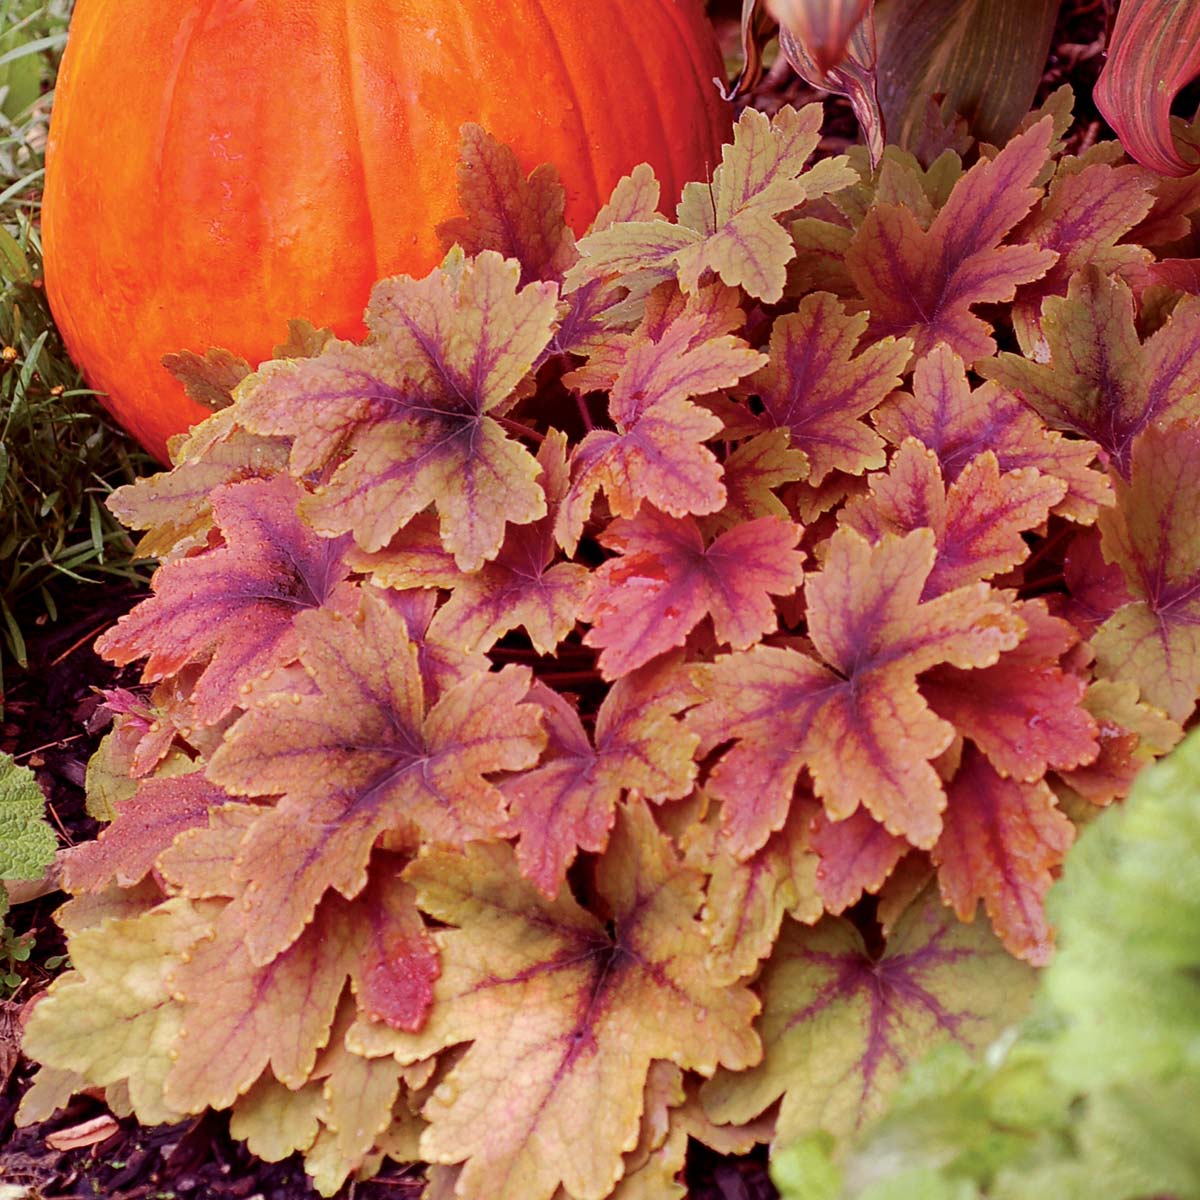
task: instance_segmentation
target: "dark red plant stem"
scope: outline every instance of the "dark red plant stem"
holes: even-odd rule
[[[575,393],[576,402],[586,431],[591,432],[594,427],[593,422],[584,397],[580,393]]]
[[[511,432],[519,436],[528,437],[540,445],[545,439],[545,435],[530,427],[506,417],[499,417],[499,423]]]
[[[538,673],[537,677],[544,682],[552,682],[560,685],[567,686],[578,684],[600,682],[600,677],[597,671],[591,670],[582,670],[580,671],[573,671]]]
[[[1066,525],[1047,538],[1037,547],[1023,565],[1024,572],[1027,576],[1030,570],[1050,554],[1060,549],[1063,542],[1069,540],[1078,530],[1076,526]]]

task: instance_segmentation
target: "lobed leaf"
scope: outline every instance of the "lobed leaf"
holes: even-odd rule
[[[210,913],[177,897],[137,916],[114,920],[74,933],[71,939],[72,970],[56,979],[32,1012],[23,1037],[26,1052],[54,1069],[75,1071],[95,1087],[126,1082],[132,1111],[146,1124],[178,1120],[183,1111],[164,1098],[164,1083],[173,1066],[172,1054],[182,1027],[182,1008],[173,1000],[168,980],[175,969],[209,927]]]
[[[900,919],[880,956],[869,953],[858,930],[846,920],[828,918],[810,930],[789,921],[761,979],[765,1007],[760,1021],[765,1053],[761,1064],[743,1072],[721,1071],[700,1090],[705,1112],[716,1122],[741,1122],[757,1114],[782,1097],[775,1134],[783,1145],[798,1136],[821,1129],[839,1136],[857,1130],[880,1112],[908,1064],[935,1044],[956,1042],[971,1048],[983,1047],[1003,1027],[1023,1014],[1033,988],[1033,972],[1009,957],[986,927],[959,924],[928,890]]]
[[[824,911],[818,893],[818,861],[810,846],[813,816],[820,808],[810,799],[795,802],[782,829],[773,833],[765,845],[742,862],[729,853],[721,834],[718,806],[713,805],[704,822],[689,829],[685,839],[686,861],[704,871],[709,876],[701,922],[711,948],[707,965],[716,978],[733,982],[753,974],[760,960],[766,957],[774,946],[785,912],[806,924],[816,921]]]
[[[891,831],[917,846],[932,847],[940,831],[946,793],[930,762],[950,746],[955,731],[928,708],[917,688],[916,676],[943,661],[964,668],[990,666],[1019,640],[1021,620],[983,584],[971,585],[922,602],[921,596],[935,559],[932,531],[921,528],[902,538],[888,533],[874,547],[852,529],[841,529],[830,540],[823,570],[810,576],[807,585],[809,635],[820,660],[793,649],[759,646],[697,669],[697,681],[706,698],[687,718],[687,726],[701,735],[703,749],[736,739],[713,769],[708,787],[721,804],[731,851],[741,858],[753,853],[785,819],[798,771],[805,766],[828,813],[835,820],[848,818],[862,804]]]
[[[253,479],[225,487],[212,501],[215,521],[223,536],[223,545],[160,566],[152,581],[154,595],[139,604],[96,642],[98,652],[121,666],[144,656],[143,679],[149,683],[173,675],[190,663],[203,664],[192,695],[197,718],[208,725],[217,722],[239,704],[241,684],[274,667],[295,659],[295,623],[300,613],[338,602],[339,586],[349,573],[343,556],[348,538],[319,538],[296,513],[303,489],[286,474],[269,479]]]
[[[744,523],[717,536],[707,547],[694,518],[671,518],[644,504],[633,519],[612,521],[599,541],[618,553],[593,572],[581,615],[591,624],[583,643],[601,649],[597,664],[604,679],[619,678],[683,643],[703,617],[710,616],[717,641],[743,650],[774,630],[778,621],[771,595],[788,595],[801,586],[803,555],[795,549],[802,530],[789,521],[771,516]]]
[[[979,367],[980,372],[1017,394],[1052,426],[1077,433],[1096,443],[1109,457],[1119,474],[1128,481],[1134,440],[1147,428],[1200,417],[1200,301],[1188,297],[1179,304],[1166,324],[1142,343],[1135,327],[1132,292],[1124,282],[1090,267],[1074,275],[1066,297],[1049,297],[1043,306],[1041,323],[1049,354],[1045,363],[1005,353]]]
[[[792,445],[804,453],[809,463],[808,481],[817,486],[834,470],[855,474],[884,465],[883,440],[861,420],[898,386],[912,347],[909,340],[886,338],[861,348],[868,320],[865,314],[848,315],[834,296],[819,292],[802,298],[797,313],[781,316],[772,326],[769,361],[744,386],[762,398],[764,427],[790,429]]]
[[[703,968],[704,942],[695,915],[700,903],[699,875],[680,864],[641,803],[623,808],[598,872],[597,885],[611,912],[611,932],[563,891],[551,902],[520,877],[511,850],[495,843],[472,845],[463,854],[429,850],[409,872],[425,910],[453,927],[438,936],[444,964],[429,1024],[420,1036],[351,1031],[351,1049],[413,1061],[443,1047],[469,1040],[471,1047],[435,1091],[423,1111],[430,1124],[421,1141],[422,1152],[431,1163],[464,1163],[455,1192],[464,1200],[549,1200],[560,1183],[571,1196],[602,1196],[611,1191],[625,1169],[620,1151],[635,1144],[651,1063],[659,1058],[708,1075],[721,1063],[736,1070],[756,1060],[761,1049],[750,1025],[758,1003],[745,986],[718,987]],[[503,1104],[504,1121],[480,1121],[480,1105]],[[518,1091],[504,1086],[516,1076],[524,1082]]]
[[[837,915],[859,900],[863,894],[877,892],[909,847],[905,840],[891,833],[863,806],[846,818],[832,822],[823,810],[814,817],[810,845],[819,862],[816,874],[817,892],[826,911]]]
[[[1019,230],[1031,244],[1057,252],[1059,258],[1040,279],[1019,289],[1013,309],[1013,325],[1021,346],[1031,358],[1045,357],[1046,346],[1040,330],[1041,305],[1047,296],[1065,294],[1072,275],[1090,265],[1106,274],[1130,277],[1150,260],[1150,252],[1138,245],[1116,244],[1149,213],[1153,203],[1151,184],[1142,170],[1130,165],[1114,167],[1106,163],[1095,163],[1074,172],[1059,169],[1045,199]]]
[[[487,250],[473,260],[446,266],[421,281],[402,276],[376,284],[366,318],[373,337],[360,347],[333,340],[317,358],[269,365],[244,397],[240,415],[253,432],[292,437],[291,468],[300,476],[337,458],[339,464],[305,504],[303,513],[319,534],[330,537],[350,532],[365,550],[380,549],[410,519],[430,504],[437,506],[444,543],[463,570],[474,570],[500,548],[506,523],[526,524],[546,514],[545,498],[537,484],[537,463],[523,446],[509,438],[492,413],[506,403],[547,346],[556,320],[557,286],[543,281],[519,288],[519,265]]]
[[[747,108],[735,126],[733,143],[726,145],[710,184],[686,184],[678,211],[679,223],[637,221],[613,225],[584,237],[578,245],[583,260],[567,277],[568,288],[587,279],[646,271],[656,282],[677,277],[686,292],[694,292],[708,270],[732,287],[740,286],[751,296],[773,303],[782,296],[787,264],[794,252],[780,218],[803,203],[853,183],[856,178],[840,158],[823,160],[806,172],[804,166],[819,141],[820,107],[811,105],[799,112],[787,107],[771,118]]]
[[[512,148],[496,140],[481,126],[470,121],[462,126],[459,160],[456,171],[458,196],[463,215],[440,224],[437,231],[447,249],[456,244],[470,257],[489,249],[521,264],[520,285],[539,280],[559,280],[576,260],[575,239],[564,218],[566,193],[553,164],[542,164],[526,177]]]
[[[544,711],[548,742],[546,760],[539,766],[509,779],[501,786],[511,810],[509,831],[519,836],[516,851],[521,872],[549,899],[558,894],[577,850],[604,851],[620,797],[630,791],[656,801],[681,798],[690,791],[697,772],[693,756],[698,739],[684,732],[674,716],[695,699],[687,680],[674,664],[658,664],[623,676],[609,691],[596,714],[593,745],[573,707],[554,691],[538,683],[529,695]]]
[[[174,465],[169,472],[138,479],[113,491],[105,505],[127,526],[147,531],[137,544],[136,552],[139,557],[180,557],[187,550],[205,545],[213,524],[212,496],[226,486],[252,478],[270,478],[280,473],[287,464],[288,447],[282,439],[258,437],[231,425],[226,433],[192,458],[188,440],[176,447]]]
[[[719,287],[663,309],[648,306],[645,317],[625,349],[611,385],[609,413],[616,430],[592,429],[578,446],[572,458],[571,487],[556,517],[555,537],[570,553],[574,552],[597,491],[603,488],[613,514],[631,518],[644,499],[672,516],[717,512],[726,502],[719,461],[702,443],[721,432],[721,421],[690,401],[692,397],[731,386],[763,363],[763,357],[727,330],[744,319],[739,309],[729,309]]]
[[[1129,482],[1117,484],[1117,508],[1101,519],[1104,558],[1121,567],[1132,600],[1110,616],[1092,639],[1099,674],[1108,678],[1136,680],[1145,699],[1163,709],[1175,721],[1182,722],[1191,714],[1200,695],[1200,529],[1195,518],[1200,509],[1200,435],[1194,426],[1182,423],[1166,429],[1148,428],[1133,445]]]
[[[869,493],[854,498],[841,510],[840,523],[877,542],[885,533],[905,534],[919,528],[930,528],[936,535],[937,555],[923,594],[927,598],[1000,574],[1024,560],[1030,550],[1020,535],[1043,525],[1050,510],[1065,496],[1065,482],[1029,468],[1000,473],[996,456],[988,450],[971,461],[948,487],[944,484],[936,455],[914,439],[905,439],[896,452],[887,472],[872,476]]]
[[[286,951],[266,965],[254,965],[247,952],[241,906],[235,902],[224,906],[202,939],[192,945],[168,974],[171,996],[181,1015],[163,1091],[164,1099],[179,1113],[199,1112],[207,1107],[226,1108],[251,1087],[269,1065],[276,1078],[295,1089],[307,1082],[321,1047],[326,1045],[337,1003],[356,953],[356,928],[331,904]]]
[[[1001,776],[979,751],[968,748],[948,789],[949,797],[943,832],[932,852],[942,893],[963,921],[973,921],[978,903],[982,900],[997,934],[1011,953],[1039,967],[1050,960],[1054,941],[1044,910],[1044,899],[1074,837],[1074,826],[1058,808],[1052,791],[1044,781],[1026,782]]]
[[[1114,502],[1108,478],[1092,468],[1098,449],[1093,442],[1072,440],[1046,428],[1036,414],[1013,394],[990,381],[972,391],[961,358],[946,345],[936,345],[914,367],[911,392],[897,392],[871,415],[875,426],[893,446],[912,436],[937,456],[945,480],[954,482],[967,464],[986,451],[993,453],[1003,473],[1032,467],[1050,478],[1066,481],[1067,493],[1052,510],[1079,522],[1093,522],[1101,508]]]
[[[252,373],[251,365],[246,360],[223,349],[209,349],[203,355],[187,350],[165,355],[161,363],[183,386],[186,393],[190,398],[212,410],[222,410],[232,404],[234,391],[244,378]]]
[[[377,837],[389,830],[416,825],[426,837],[456,844],[501,832],[506,818],[502,795],[486,776],[533,766],[544,743],[539,708],[521,703],[529,686],[528,670],[512,666],[493,674],[476,674],[451,687],[430,705],[404,619],[384,601],[365,591],[355,618],[327,610],[298,623],[299,658],[315,687],[310,693],[282,692],[266,695],[233,726],[208,766],[208,776],[233,794],[281,796],[277,803],[265,809],[242,842],[234,873],[245,885],[246,943],[251,963],[267,964],[298,938],[327,888],[352,898],[366,886],[368,859]]]
[[[995,665],[969,671],[939,665],[921,678],[921,692],[933,709],[979,747],[1001,775],[1027,782],[1039,780],[1049,769],[1069,770],[1090,762],[1099,754],[1098,730],[1085,704],[1086,679],[1060,665],[1080,641],[1078,635],[1066,621],[1051,616],[1043,600],[1018,601],[1017,609],[1027,629],[1019,645],[1003,653]]]
[[[100,891],[115,881],[120,887],[132,887],[153,869],[159,856],[185,831],[206,824],[211,809],[229,800],[227,794],[207,780],[199,769],[190,773],[164,778],[151,778],[141,781],[134,794],[120,805],[111,824],[101,831],[97,839],[74,847],[65,861],[63,880],[68,889],[75,894]]]
[[[1046,163],[1053,123],[1047,118],[1013,139],[991,160],[981,160],[959,180],[927,231],[922,228],[909,208],[884,203],[872,205],[845,254],[847,266],[871,312],[870,335],[911,337],[917,354],[923,354],[938,342],[945,342],[969,364],[996,352],[988,325],[970,310],[975,303],[1011,300],[1017,287],[1042,276],[1056,260],[1058,253],[1027,244],[1003,242],[1038,200],[1039,190],[1033,185]]]

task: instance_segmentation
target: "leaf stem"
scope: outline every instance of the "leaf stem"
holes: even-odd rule
[[[591,432],[595,428],[584,396],[579,393],[575,393],[575,398],[586,432]]]
[[[530,438],[540,445],[545,439],[545,435],[530,427],[507,417],[499,417],[499,423],[508,430],[516,435]]]
[[[582,684],[600,682],[600,676],[596,670],[582,670],[580,671],[570,671],[539,673],[535,672],[535,677],[545,682],[553,682],[560,685]]]

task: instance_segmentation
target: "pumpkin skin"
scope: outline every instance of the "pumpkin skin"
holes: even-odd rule
[[[524,169],[552,161],[564,179],[569,224],[582,233],[621,176],[644,160],[655,166],[670,204],[686,181],[708,175],[730,130],[731,117],[712,81],[724,68],[699,0],[212,0],[78,0],[60,73],[48,147],[43,216],[46,289],[69,351],[118,421],[164,461],[167,438],[207,415],[160,366],[164,353],[223,346],[257,364],[284,338],[287,317],[302,316],[347,338],[362,334],[361,316],[373,281],[393,273],[425,274],[443,257],[435,226],[458,213],[455,177],[462,123],[474,120],[515,149]]]

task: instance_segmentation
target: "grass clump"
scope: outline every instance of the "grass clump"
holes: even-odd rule
[[[38,227],[52,86],[66,37],[70,0],[0,0],[0,699],[5,661],[26,665],[26,636],[30,626],[55,620],[63,594],[79,585],[141,577],[130,561],[131,543],[102,503],[108,492],[151,466],[147,457],[108,420],[67,354],[50,312],[42,284],[42,251]]]

